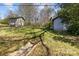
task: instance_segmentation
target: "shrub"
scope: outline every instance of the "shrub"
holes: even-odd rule
[[[0,20],[0,23],[3,24],[8,24],[8,20],[6,19],[2,19],[4,20]]]
[[[74,24],[70,25],[68,29],[68,33],[75,35],[79,35],[79,23],[75,22],[77,23],[72,23]]]

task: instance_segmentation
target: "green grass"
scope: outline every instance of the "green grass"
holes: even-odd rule
[[[0,55],[7,55],[9,53],[13,52],[17,50],[26,43],[27,43],[27,41],[28,39],[23,40],[25,41],[21,40],[19,41],[20,38],[23,39],[25,34],[27,35],[25,36],[29,38],[35,35],[31,34],[26,34],[29,33],[41,31],[41,29],[34,29],[34,30],[31,28],[24,28],[26,27],[22,28],[17,29],[19,28],[12,28],[12,29],[8,27],[6,27],[1,29],[0,30],[0,34],[1,32],[0,37]],[[39,35],[39,33],[36,33],[36,35]],[[16,39],[17,37],[17,41],[15,41]]]
[[[13,52],[17,50],[24,45],[24,42],[20,41],[5,41],[7,40],[3,41],[0,40],[0,55],[7,55],[9,53]]]
[[[28,39],[24,39],[27,41],[23,42],[25,41],[19,41],[20,37],[21,39],[25,37],[23,36],[30,38],[34,36],[34,35],[38,36],[39,34],[43,32],[43,30],[41,29],[37,29],[33,28],[35,29],[26,27],[20,28],[13,28],[11,29],[7,27],[5,28],[0,29],[0,34],[1,32],[0,37],[0,55],[5,55],[9,53],[13,52],[17,50],[22,46],[23,46],[25,42],[26,44]],[[76,44],[75,40],[73,43],[73,39],[68,39],[64,38],[67,36],[63,35],[62,35],[58,33],[56,33],[52,31],[48,30],[44,35],[43,38],[44,42],[46,45],[46,47],[47,45],[50,51],[50,55],[58,55],[56,56],[65,55],[63,56],[69,55],[76,56],[74,55],[79,55],[79,48],[78,47],[79,43]],[[32,54],[35,55],[46,55],[44,54],[43,54],[44,48],[40,45],[38,45],[34,50],[33,52],[32,50],[31,56]],[[17,40],[15,38],[19,39],[16,41],[13,40]],[[13,41],[8,41],[11,40]],[[35,40],[34,38],[33,40]]]
[[[71,56],[79,55],[79,48],[75,47],[77,46],[75,45],[72,46],[70,41],[70,44],[69,42],[61,41],[63,39],[56,40],[55,41],[54,37],[62,37],[63,38],[63,35],[58,35],[57,33],[57,35],[53,33],[48,32],[46,33],[45,33],[44,37],[44,41],[47,46],[48,46],[50,50],[50,54],[52,55],[63,56],[63,55],[66,56],[73,55]],[[65,40],[65,39],[64,38],[64,40]]]

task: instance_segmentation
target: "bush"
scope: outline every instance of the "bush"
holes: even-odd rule
[[[6,19],[2,19],[4,20],[0,20],[0,23],[3,24],[8,24],[8,20]]]
[[[68,31],[68,33],[75,35],[79,35],[79,23],[76,22],[74,23],[73,24],[69,26]]]

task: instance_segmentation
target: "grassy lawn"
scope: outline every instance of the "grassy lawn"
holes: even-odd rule
[[[69,56],[67,55],[74,55],[72,56],[77,55],[79,55],[79,47],[78,49],[74,43],[73,47],[72,44],[68,42],[62,41],[61,42],[62,39],[57,38],[59,39],[57,40],[53,37],[61,37],[65,38],[61,35],[58,35],[53,33],[47,32],[46,34],[45,32],[44,40],[45,44],[50,48],[50,55],[51,55],[64,56],[62,55],[67,56],[65,55]],[[65,39],[62,40],[66,40],[67,39]]]
[[[0,29],[0,34],[1,32],[0,37],[0,55],[5,55],[9,53],[13,52],[17,50],[24,45],[25,42],[26,44],[28,39],[22,40],[20,40],[24,38],[24,35],[27,35],[25,36],[29,38],[33,36],[33,34],[28,34],[28,35],[25,33],[29,33],[41,31],[41,29],[34,29],[34,30],[31,28],[24,28],[26,27],[17,29],[16,28],[12,28],[12,29],[8,27]],[[35,34],[38,35],[39,35],[39,33]]]
[[[66,39],[64,39],[64,35],[59,35],[59,34],[55,33],[54,32],[52,33],[50,31],[47,31],[44,35],[43,39],[44,39],[44,43],[45,43],[45,45],[49,48],[50,55],[52,56],[53,55],[53,56],[76,56],[79,55],[79,49],[76,44],[72,45],[72,43],[68,41],[66,42],[64,40],[66,40]],[[46,55],[45,48],[40,44],[32,51],[31,54],[28,55]],[[58,39],[58,40],[53,37],[57,37]],[[62,38],[63,38],[63,41],[62,41]],[[67,40],[70,40],[70,39],[67,39]],[[58,38],[59,36],[60,38]],[[61,37],[63,37],[61,38]],[[60,38],[61,38],[61,39]],[[73,41],[73,40],[72,40]],[[42,51],[42,52],[41,52]]]
[[[24,43],[27,43],[28,39],[25,39],[25,41],[23,40],[19,40],[22,39],[24,38],[24,36],[28,38],[30,38],[34,36],[34,35],[38,35],[44,31],[41,29],[37,29],[29,28],[25,27],[17,29],[15,28],[9,29],[11,28],[8,27],[0,29],[0,55],[5,55],[9,53],[13,52],[17,50],[22,46],[26,44]],[[50,30],[46,32],[43,37],[44,41],[44,42],[46,45],[46,47],[47,45],[50,51],[50,55],[59,55],[57,56],[62,55],[79,55],[79,51],[78,44],[79,46],[78,42],[77,45],[75,42],[71,42],[74,40],[70,39],[66,39],[64,35],[61,35],[53,32],[53,31],[51,32]],[[38,45],[30,55],[45,55],[46,52],[45,52],[44,47],[40,44],[38,44]],[[45,53],[43,53],[44,51]],[[28,34],[29,33],[31,34]]]

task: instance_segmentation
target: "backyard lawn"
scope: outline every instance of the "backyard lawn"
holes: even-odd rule
[[[35,28],[26,28],[28,27],[18,28],[20,29],[16,28],[4,27],[2,28],[0,28],[0,55],[7,55],[14,52],[19,50],[20,48],[26,44],[27,44],[28,41],[32,41],[32,42],[37,40],[38,42],[38,39],[34,38],[36,39],[32,39],[33,36],[39,36],[43,31],[44,33],[44,30]],[[74,38],[71,38],[76,36],[69,36],[68,38],[68,35],[64,35],[54,32],[52,31],[54,30],[47,30],[44,34],[44,36],[42,36],[44,44],[49,48],[49,51],[50,55],[56,55],[54,56],[59,55],[57,56],[62,55],[71,55],[76,56],[74,55],[79,55],[79,45],[78,47],[79,44],[77,39],[76,38],[72,39]],[[37,45],[29,54],[30,55],[46,55],[46,50],[44,46],[40,43],[38,44]]]

